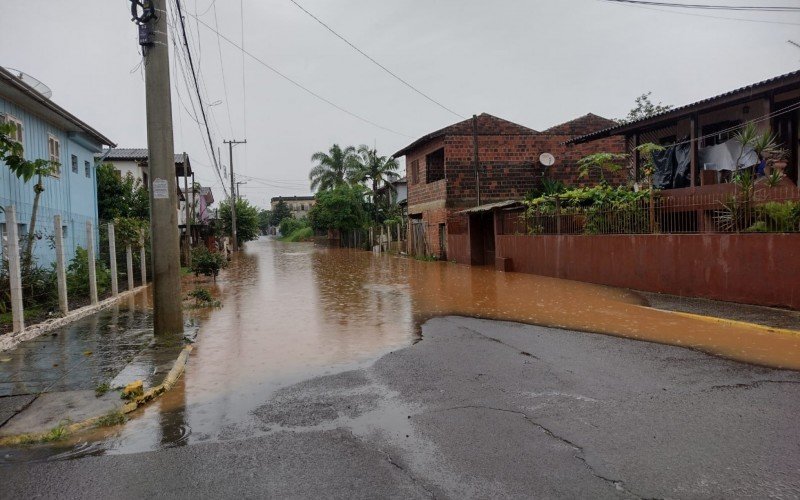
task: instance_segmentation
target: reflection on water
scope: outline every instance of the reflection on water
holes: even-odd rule
[[[374,255],[369,252],[322,248],[307,244],[262,240],[250,243],[213,289],[223,303],[222,309],[198,312],[201,316],[197,342],[181,383],[160,399],[138,412],[130,423],[101,436],[105,453],[127,453],[208,440],[237,438],[255,433],[251,411],[265,402],[276,388],[314,376],[364,365],[384,353],[410,345],[419,335],[421,323],[435,315],[456,314],[550,325],[687,346],[731,358],[766,365],[800,369],[800,337],[753,330],[745,326],[715,324],[644,307],[638,294],[601,286],[516,273],[500,273],[489,269]],[[86,454],[97,453],[97,446],[87,446]]]

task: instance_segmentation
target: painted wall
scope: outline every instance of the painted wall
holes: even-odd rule
[[[496,235],[496,257],[511,258],[513,271],[655,292],[752,304],[800,309],[800,262],[797,251],[800,247],[800,234],[682,234],[660,235],[572,235],[554,236]]]
[[[45,179],[36,224],[36,231],[43,238],[35,240],[34,253],[39,265],[48,265],[55,261],[55,252],[48,237],[53,235],[53,215],[61,214],[65,240],[65,255],[68,260],[72,258],[76,247],[86,245],[86,222],[91,221],[95,229],[95,241],[97,241],[97,203],[96,174],[94,166],[94,154],[101,151],[100,145],[84,135],[65,131],[34,115],[7,100],[0,98],[0,114],[12,116],[23,122],[23,143],[25,159],[49,159],[48,140],[50,134],[60,141],[60,175]],[[5,206],[12,204],[16,207],[17,219],[22,233],[28,231],[33,206],[35,178],[25,183],[12,174],[4,164],[0,163],[0,205]],[[0,213],[1,228],[5,237],[5,215]],[[77,173],[72,170],[72,156],[77,161]],[[86,161],[89,167],[87,175]]]

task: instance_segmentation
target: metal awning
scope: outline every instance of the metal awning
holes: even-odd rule
[[[517,200],[505,200],[507,201],[496,202],[488,204],[485,204],[463,210],[457,213],[477,213],[491,211],[495,209],[512,207],[515,206],[522,206],[524,202]]]

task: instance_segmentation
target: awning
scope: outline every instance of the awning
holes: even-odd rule
[[[460,211],[459,213],[477,213],[491,211],[495,209],[512,207],[517,206],[522,206],[523,202],[516,200],[505,200],[507,201],[496,202],[488,204],[481,205]]]

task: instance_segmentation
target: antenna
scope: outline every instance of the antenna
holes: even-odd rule
[[[20,70],[6,67],[6,69],[15,75],[15,76],[41,94],[46,98],[50,99],[52,96],[52,90],[44,83],[32,76]]]

